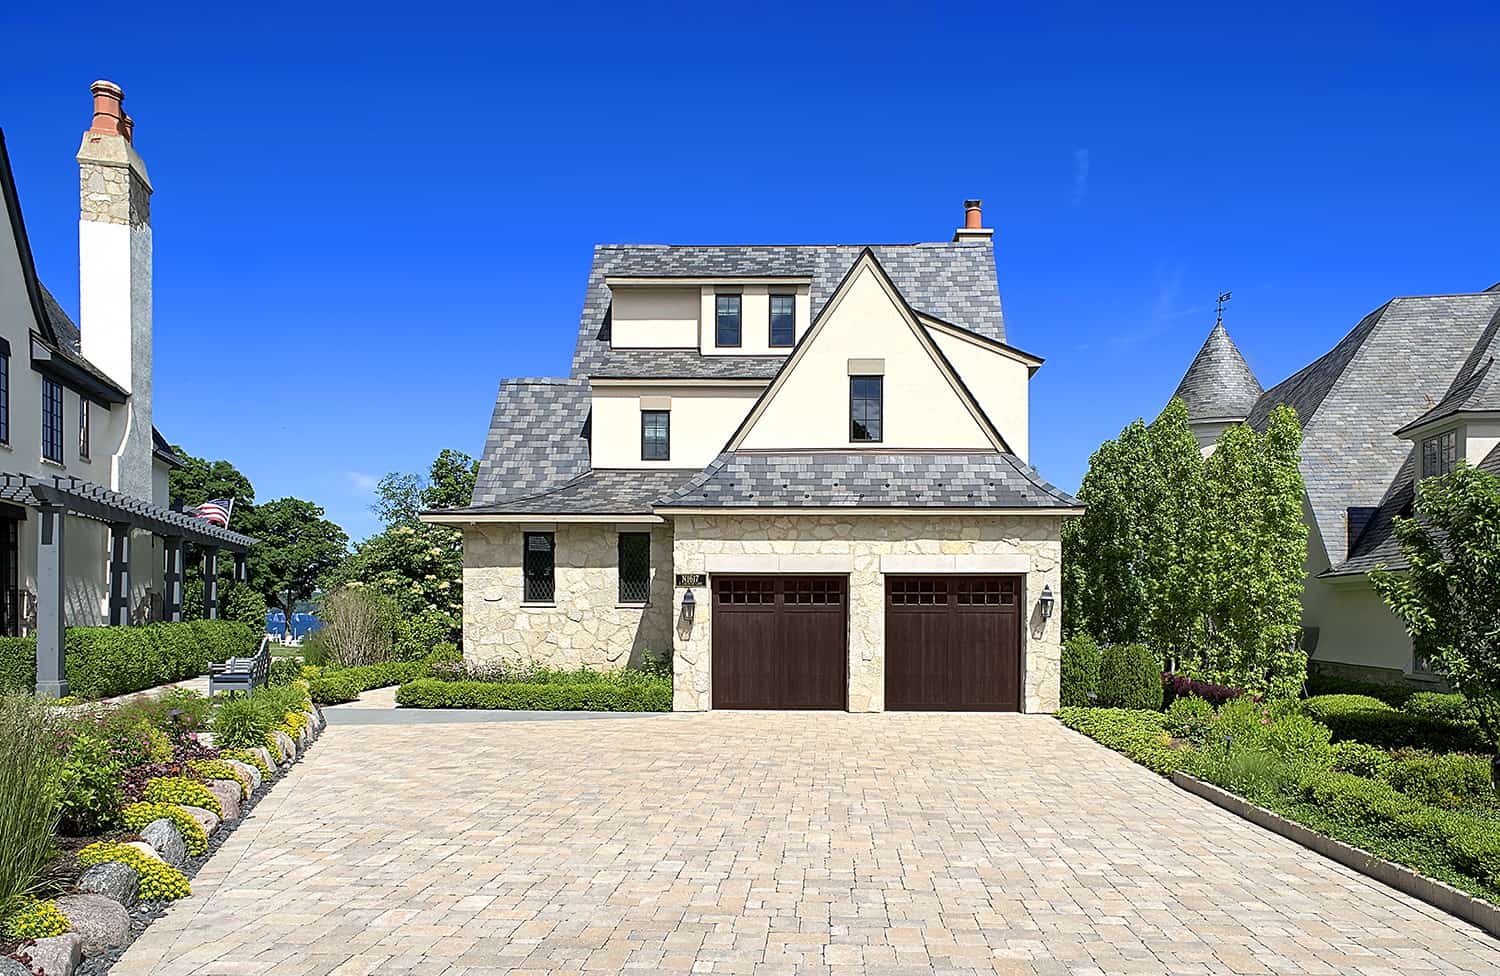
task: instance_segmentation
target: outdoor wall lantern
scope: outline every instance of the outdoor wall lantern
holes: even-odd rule
[[[691,626],[695,613],[696,598],[692,589],[687,589],[685,592],[681,602],[681,618],[683,623],[688,626]]]
[[[1043,621],[1049,620],[1053,613],[1054,601],[1054,597],[1050,585],[1044,585],[1039,604]]]

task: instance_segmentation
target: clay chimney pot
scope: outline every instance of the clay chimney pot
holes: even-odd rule
[[[974,199],[964,200],[965,216],[965,229],[982,229],[982,200]]]
[[[91,86],[94,102],[93,118],[90,131],[102,133],[125,135],[124,113],[122,108],[123,92],[119,86],[107,80],[97,80]]]

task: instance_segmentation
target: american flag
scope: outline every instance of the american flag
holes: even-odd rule
[[[186,514],[199,518],[227,529],[234,499],[213,499],[205,502],[195,507],[189,507],[184,510]]]

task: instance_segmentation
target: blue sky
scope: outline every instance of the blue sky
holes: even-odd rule
[[[290,493],[318,501],[357,538],[373,531],[369,488],[384,471],[421,469],[445,445],[479,453],[500,377],[566,374],[594,242],[889,242],[949,239],[966,196],[985,199],[1011,342],[1049,360],[1032,382],[1032,460],[1050,480],[1074,489],[1095,446],[1133,418],[1158,411],[1212,324],[1215,293],[1234,291],[1226,324],[1267,386],[1308,362],[1391,295],[1478,291],[1500,280],[1500,126],[1500,13],[1481,4],[1255,5],[1242,13],[1202,3],[1118,11],[1078,4],[891,5],[540,5],[518,15],[494,5],[191,5],[166,2],[128,8],[115,4],[9,4],[1,15],[0,111],[40,272],[66,306],[77,312],[75,153],[96,76],[121,83],[154,184],[157,425],[196,454],[229,458],[252,478],[262,500]]]

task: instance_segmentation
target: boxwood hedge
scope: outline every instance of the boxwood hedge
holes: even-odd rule
[[[1394,708],[1380,699],[1361,694],[1329,694],[1307,699],[1302,706],[1306,713],[1331,728],[1334,741],[1351,740],[1390,749],[1407,747],[1443,752],[1482,752],[1489,748],[1475,725],[1466,721],[1455,721],[1426,713],[1416,714]]]
[[[424,678],[403,685],[397,692],[397,702],[400,706],[423,708],[471,708],[521,710],[665,712],[672,709],[672,692],[670,679],[631,682],[589,681],[545,683],[521,682],[446,681],[430,678]]]
[[[71,627],[65,631],[65,668],[70,694],[86,699],[111,697],[201,675],[207,670],[207,663],[255,653],[257,637],[246,624],[220,619],[126,627]],[[0,691],[31,691],[35,684],[35,638],[0,638]]]

